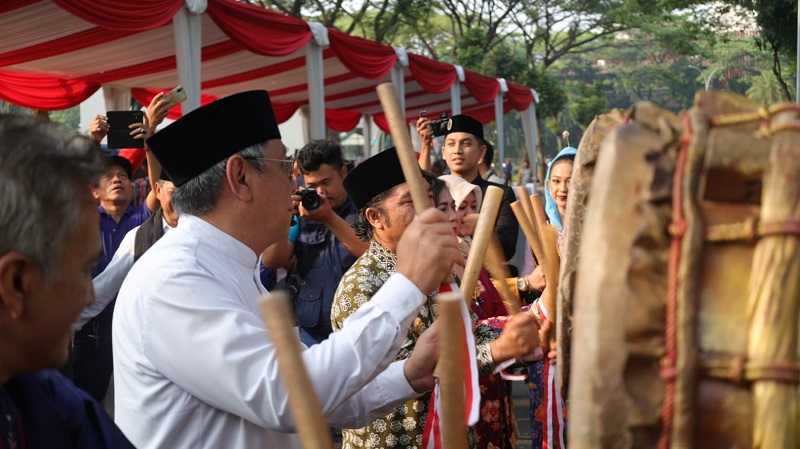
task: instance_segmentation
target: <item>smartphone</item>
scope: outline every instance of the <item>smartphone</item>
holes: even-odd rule
[[[131,124],[144,122],[144,115],[143,111],[107,111],[106,116],[108,119],[109,131],[107,135],[107,146],[112,149],[127,148],[144,148],[144,139],[134,139],[134,136],[130,135],[132,129],[128,128]]]
[[[179,85],[173,89],[165,94],[164,96],[169,102],[170,108],[175,106],[187,99],[187,95],[184,89],[181,85]]]

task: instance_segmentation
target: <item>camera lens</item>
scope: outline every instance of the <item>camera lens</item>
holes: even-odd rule
[[[313,190],[307,190],[302,193],[301,203],[306,210],[311,211],[315,210],[319,208],[321,204],[321,199],[317,192]]]

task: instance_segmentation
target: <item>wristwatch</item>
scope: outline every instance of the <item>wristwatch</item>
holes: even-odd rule
[[[518,290],[524,292],[528,291],[529,285],[529,281],[528,283],[527,277],[518,277],[517,280],[517,284]]]

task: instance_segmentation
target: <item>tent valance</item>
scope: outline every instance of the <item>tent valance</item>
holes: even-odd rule
[[[130,90],[134,98],[146,105],[157,91],[166,91],[178,84],[175,15],[181,12],[185,0],[140,0],[120,9],[117,0],[95,0],[90,8],[81,0],[10,0],[0,3],[0,98],[22,106],[45,110],[64,109],[78,104],[104,85]],[[269,89],[279,118],[310,104],[308,50],[314,35],[305,21],[234,0],[207,0],[207,10],[198,17],[201,104],[241,91],[253,89]],[[496,97],[501,94],[498,79],[467,70],[464,82],[456,84],[457,77],[455,66],[408,53],[407,65],[400,64],[395,48],[327,29],[329,45],[322,48],[322,84],[324,88],[324,115],[327,126],[338,131],[349,131],[363,114],[371,114],[382,129],[387,130],[375,89],[376,84],[393,80],[403,84],[407,121],[414,121],[423,108],[433,116],[450,111],[453,98],[459,99],[463,113],[470,111],[484,123],[495,119],[493,105]],[[534,102],[530,88],[508,83],[508,91],[502,94],[503,110],[525,110]],[[172,119],[181,114],[177,107],[171,114]]]

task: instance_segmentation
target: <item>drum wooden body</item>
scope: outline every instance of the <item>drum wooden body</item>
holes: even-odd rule
[[[592,179],[601,143],[609,132],[624,121],[624,111],[615,109],[608,113],[597,116],[586,129],[580,142],[573,166],[573,171],[566,208],[566,216],[563,220],[564,246],[562,250],[556,320],[557,345],[559,353],[559,362],[557,366],[558,384],[563,398],[568,398],[571,335],[572,331],[572,309],[581,236]]]
[[[569,444],[570,448],[704,448],[797,447],[798,396],[797,385],[798,261],[796,255],[786,255],[783,264],[797,264],[795,272],[782,275],[787,291],[763,298],[763,291],[774,291],[777,283],[757,255],[775,251],[775,237],[795,239],[793,222],[771,217],[769,226],[760,226],[769,194],[766,188],[776,170],[767,170],[771,150],[775,154],[779,128],[784,140],[800,137],[797,129],[786,131],[777,122],[792,123],[794,111],[768,110],[737,95],[703,91],[696,96],[695,108],[678,117],[649,103],[637,104],[629,113],[630,121],[613,129],[602,144],[591,188],[580,245],[574,301],[571,376],[569,392]],[[759,418],[774,403],[778,413],[790,417],[785,420]],[[756,350],[759,341],[771,339],[786,345]],[[788,170],[781,178],[800,185],[800,168],[793,179]],[[779,327],[775,309],[782,310],[781,318],[795,325]],[[763,433],[783,435],[780,439],[764,438]],[[770,329],[766,321],[775,320],[777,329]],[[783,403],[773,392],[784,391]],[[772,250],[761,249],[772,240]],[[784,191],[782,201],[792,203]]]

